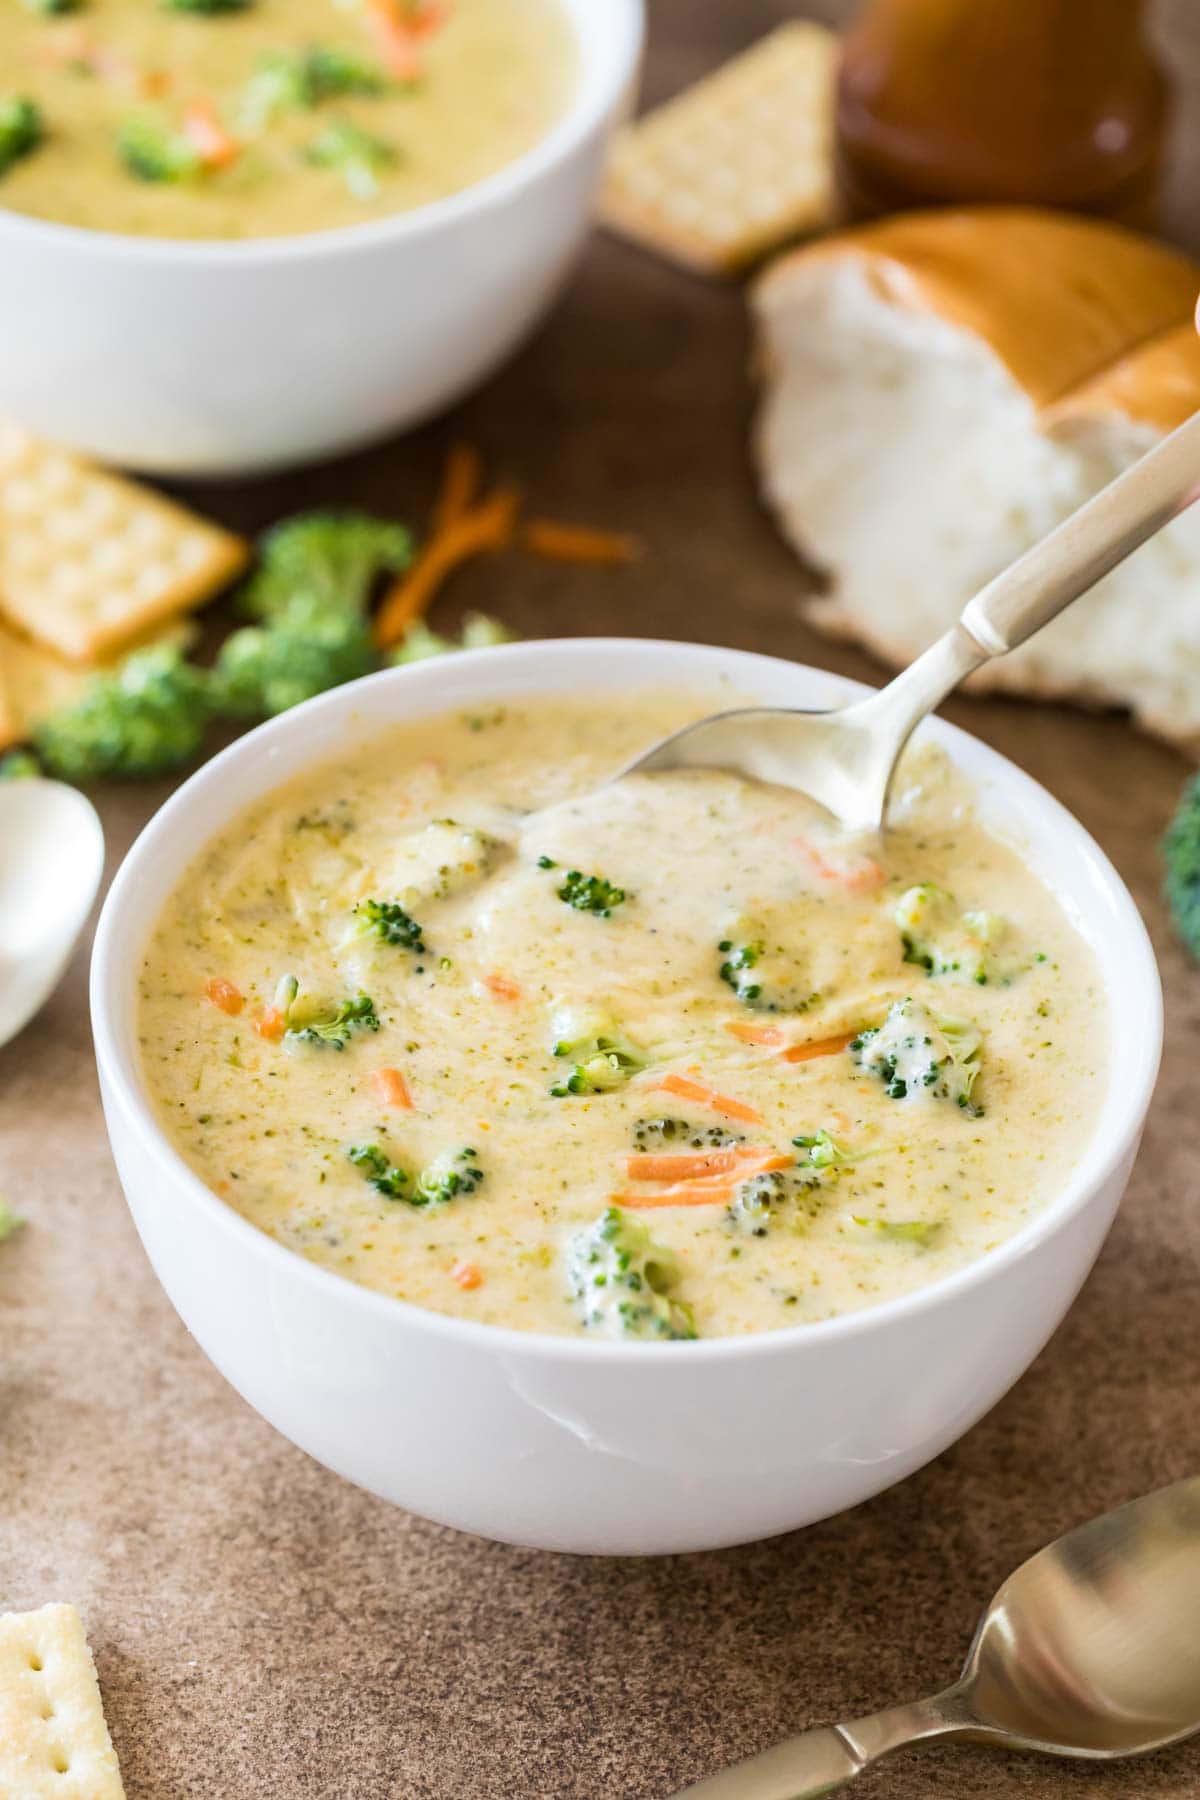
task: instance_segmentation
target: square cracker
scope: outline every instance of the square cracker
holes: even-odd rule
[[[39,726],[57,712],[77,702],[94,676],[113,672],[133,650],[164,644],[175,644],[186,651],[200,632],[192,620],[180,619],[123,647],[119,655],[88,667],[67,662],[42,645],[13,633],[0,620],[0,751],[31,738]]]
[[[87,663],[102,658],[160,621],[200,604],[229,582],[248,561],[245,542],[135,482],[111,474],[6,422],[0,425],[0,612],[17,628],[71,660]]]
[[[621,133],[614,147],[601,200],[600,217],[609,227],[686,265],[710,272],[731,271],[752,261],[788,238],[830,226],[834,215],[833,145],[837,39],[826,27],[800,21],[781,26],[721,68]]]
[[[12,1800],[125,1800],[119,1768],[106,1723],[92,1656],[75,1607],[53,1603],[31,1613],[0,1615],[0,1796]]]

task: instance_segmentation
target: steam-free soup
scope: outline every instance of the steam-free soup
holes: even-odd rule
[[[802,796],[713,771],[602,782],[643,745],[720,703],[712,694],[520,700],[403,726],[270,795],[207,847],[164,911],[142,968],[140,1030],[145,1076],[168,1134],[201,1177],[246,1219],[297,1254],[377,1291],[472,1320],[555,1333],[676,1340],[769,1330],[856,1310],[929,1284],[1002,1243],[1056,1194],[1091,1132],[1106,1082],[1108,1019],[1092,956],[1043,882],[975,817],[961,779],[936,751],[909,759],[893,828],[881,845],[846,840]]]

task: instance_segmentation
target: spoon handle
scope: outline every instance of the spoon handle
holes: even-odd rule
[[[973,1723],[964,1705],[961,1689],[953,1688],[932,1699],[893,1708],[852,1723],[811,1729],[694,1785],[674,1796],[674,1800],[815,1800],[845,1784],[882,1757],[895,1750],[941,1738],[965,1735]]]

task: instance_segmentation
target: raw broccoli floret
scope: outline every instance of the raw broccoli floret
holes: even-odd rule
[[[363,992],[344,1000],[332,1009],[315,1008],[297,1000],[298,986],[292,985],[290,1001],[279,1008],[287,1022],[286,1041],[289,1045],[309,1045],[333,1049],[340,1052],[345,1049],[354,1030],[378,1032],[381,1022],[376,1012],[373,1000]],[[294,978],[285,976],[285,982],[294,984]]]
[[[571,1070],[550,1088],[551,1096],[558,1097],[609,1092],[621,1087],[647,1063],[645,1053],[628,1039],[614,1022],[593,1012],[576,1009],[562,1009],[555,1016],[552,1055],[572,1062]]]
[[[458,639],[446,637],[434,631],[423,621],[418,621],[409,628],[399,646],[391,654],[389,660],[396,665],[403,665],[461,651],[492,647],[513,641],[515,635],[498,621],[480,613],[468,613],[464,618],[462,631]]]
[[[330,123],[308,146],[305,152],[306,160],[314,166],[334,170],[341,173],[350,192],[358,199],[367,200],[378,194],[380,175],[399,160],[395,146],[347,119],[338,119]]]
[[[327,99],[345,94],[373,96],[387,92],[391,84],[378,65],[354,52],[336,47],[315,45],[295,53],[271,53],[262,58],[246,89],[241,110],[242,123],[246,129],[257,129],[285,111],[314,108]]]
[[[9,752],[0,758],[0,781],[38,777],[43,772],[36,756],[31,751],[18,749]]]
[[[37,104],[26,97],[14,96],[0,100],[0,174],[4,173],[16,162],[36,149],[42,142],[45,134],[43,116]]]
[[[861,1032],[851,1043],[850,1051],[855,1063],[881,1080],[890,1099],[913,1101],[924,1095],[950,1100],[975,1117],[983,1110],[971,1103],[971,1092],[980,1071],[982,1036],[971,1022],[933,1014],[910,998],[892,1005],[882,1025]]]
[[[402,572],[412,560],[413,536],[404,525],[354,510],[317,510],[282,521],[263,534],[259,542],[259,566],[237,596],[241,611],[250,618],[268,621],[287,610],[300,596],[313,606],[340,610],[358,617],[364,616],[373,586],[385,574]]]
[[[452,1152],[445,1152],[426,1167],[418,1178],[411,1202],[415,1206],[423,1206],[445,1204],[459,1196],[469,1196],[477,1190],[485,1178],[483,1169],[479,1165],[475,1148],[465,1147]]]
[[[371,936],[388,945],[409,950],[417,954],[427,954],[421,926],[396,902],[367,899],[354,908],[356,919],[353,935],[361,937]]]
[[[672,1252],[654,1241],[645,1225],[615,1207],[609,1207],[598,1219],[575,1234],[569,1241],[566,1260],[569,1291],[586,1326],[618,1338],[689,1340],[698,1337],[690,1308],[670,1294],[680,1281],[679,1263]]]
[[[376,1144],[351,1146],[347,1153],[350,1162],[365,1173],[369,1186],[387,1199],[411,1201],[412,1178],[408,1172],[399,1166],[389,1163],[388,1157]]]
[[[222,646],[213,674],[213,692],[220,710],[235,718],[273,717],[320,693],[369,673],[376,663],[367,624],[352,614],[299,595],[263,626],[248,626],[232,633]]]
[[[85,783],[105,778],[130,779],[145,778],[169,772],[198,753],[213,708],[208,674],[186,662],[178,646],[156,646],[132,654],[115,674],[94,677],[78,701],[54,715],[35,733],[34,748],[47,772],[68,782]]]
[[[573,908],[600,918],[609,918],[615,908],[624,903],[628,897],[626,890],[612,884],[599,875],[586,875],[577,870],[569,870],[556,890],[559,899]],[[555,866],[547,858],[543,866]]]
[[[1193,776],[1184,787],[1177,810],[1163,840],[1163,854],[1166,872],[1165,892],[1178,932],[1195,957],[1200,958],[1200,776]]]
[[[129,115],[120,126],[117,137],[118,155],[128,171],[140,180],[150,183],[177,183],[191,180],[200,174],[204,166],[202,152],[189,137],[173,128],[158,115],[146,111]]]
[[[1010,934],[1008,922],[996,913],[978,909],[960,914],[953,896],[934,884],[926,883],[911,887],[897,900],[893,915],[901,933],[904,961],[921,968],[930,976],[957,975],[981,985],[996,981],[1008,984],[1017,970],[1001,968],[995,952]]]

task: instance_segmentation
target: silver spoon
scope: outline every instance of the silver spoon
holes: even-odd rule
[[[1000,1588],[979,1626],[959,1682],[932,1699],[884,1711],[850,1723],[810,1730],[686,1790],[674,1800],[812,1800],[831,1791],[896,1749],[950,1740],[1098,1761],[1143,1754],[1200,1732],[1200,1479],[1191,1478],[1132,1502],[1061,1538],[1022,1565]]]
[[[638,758],[623,773],[661,771],[691,767],[718,767],[798,789],[825,805],[849,830],[876,831],[882,826],[895,765],[913,730],[973,669],[1019,646],[1200,497],[1200,417],[1197,413],[985,587],[967,604],[958,623],[879,692],[838,710],[745,709],[721,713],[680,730]]]

